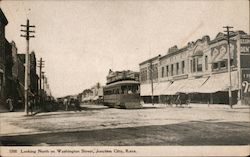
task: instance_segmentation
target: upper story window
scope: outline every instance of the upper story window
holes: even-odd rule
[[[142,70],[141,68],[140,74],[141,78],[141,82],[143,82],[147,80],[148,79],[147,76],[147,71],[148,73],[147,68],[143,68]]]
[[[165,71],[164,73],[164,67],[162,67],[162,79],[164,76]]]
[[[180,74],[179,73],[179,63],[176,63],[176,75]]]
[[[183,75],[184,73],[185,65],[185,61],[180,62],[182,63],[182,67],[181,65],[182,70],[181,71]]]
[[[191,58],[190,63],[190,70],[191,68],[190,72],[193,73],[193,60]]]
[[[196,58],[193,58],[193,63],[192,68],[193,66],[192,70],[193,68],[193,72],[196,72],[196,60],[197,62]]]
[[[202,70],[202,57],[198,57],[197,60],[197,72],[201,72]]]
[[[166,75],[168,78],[169,74],[169,66],[167,64],[166,69]]]
[[[150,79],[158,79],[158,64],[154,64],[148,67],[150,75]]]
[[[171,64],[171,68],[170,75],[173,76],[173,73],[174,69],[173,64]]]
[[[208,70],[208,56],[205,56],[205,70]]]
[[[213,68],[214,70],[219,69],[219,63],[215,62],[217,63],[213,63]]]
[[[226,61],[221,61],[220,64],[220,68],[226,68]]]
[[[155,64],[153,70],[154,68],[153,73],[153,79],[158,79],[158,64]]]

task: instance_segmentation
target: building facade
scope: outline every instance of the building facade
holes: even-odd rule
[[[0,7],[0,103],[1,107],[5,105],[6,99],[6,91],[5,70],[5,44],[5,27],[8,23],[7,19],[1,9]]]
[[[204,103],[229,104],[228,95],[229,86],[228,59],[230,54],[231,74],[231,85],[233,104],[236,104],[237,102],[242,100],[245,104],[249,102],[248,98],[249,89],[246,89],[249,82],[250,54],[249,50],[250,44],[250,36],[241,30],[230,34],[230,53],[229,53],[226,34],[220,33],[211,41],[209,36],[205,36],[194,42],[189,42],[186,46],[179,48],[176,46],[171,47],[165,55],[155,57],[141,63],[140,68],[141,95],[145,101],[149,101],[153,90],[154,102],[164,102],[167,96],[174,95],[178,93],[187,93],[191,98],[192,102]],[[244,95],[244,90],[247,91]],[[243,85],[243,80],[245,81]]]
[[[103,87],[99,84],[101,83],[98,83],[96,84],[89,89],[85,89],[83,92],[78,94],[79,95],[78,97],[80,98],[80,102],[91,103],[95,103],[97,104],[102,102],[103,96]]]

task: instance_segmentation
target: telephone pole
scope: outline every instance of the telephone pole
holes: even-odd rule
[[[151,88],[151,97],[152,105],[154,105],[154,96],[153,91],[154,93],[153,82],[153,68],[152,59],[150,62],[150,74]]]
[[[35,31],[32,31],[29,29],[36,26],[30,25],[28,18],[27,21],[26,25],[22,25],[20,26],[25,28],[25,30],[22,30],[20,31],[25,32],[25,35],[21,35],[21,37],[25,37],[26,39],[26,48],[25,65],[25,112],[27,116],[29,114],[28,107],[28,96],[30,80],[30,68],[29,51],[29,42],[30,38],[34,38],[35,37],[34,35],[30,35],[30,33],[35,33]]]
[[[231,80],[231,61],[230,46],[230,32],[233,32],[229,30],[233,28],[234,27],[228,26],[224,26],[223,28],[227,29],[223,32],[226,32],[227,34],[228,50],[228,66],[229,82],[229,87],[228,91],[229,97],[229,104],[232,109],[233,107],[232,102],[232,98],[231,83],[232,85]]]
[[[41,106],[43,101],[42,100],[42,68],[44,68],[44,62],[41,57],[39,61],[38,60],[39,64],[38,66],[39,70],[39,102],[41,108]]]

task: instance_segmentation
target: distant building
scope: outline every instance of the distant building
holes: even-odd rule
[[[5,81],[6,85],[5,83],[6,91],[5,89],[6,98],[13,98],[13,90],[14,88],[13,84],[12,69],[13,64],[12,51],[12,47],[11,43],[8,42],[6,38],[5,40]]]
[[[103,87],[99,84],[101,83],[97,83],[97,84],[93,86],[89,89],[85,89],[82,93],[79,94],[80,101],[83,102],[94,103],[98,103],[102,102],[103,96]]]
[[[185,93],[190,95],[192,102],[205,103],[228,104],[228,98],[229,78],[227,62],[228,55],[227,38],[225,34],[219,33],[214,40],[210,40],[209,36],[205,36],[195,42],[191,42],[181,48],[174,46],[168,50],[168,51],[165,55],[152,58],[139,64],[140,68],[141,95],[144,101],[150,102],[152,93],[151,86],[151,76],[152,74],[154,102],[163,102],[167,96],[179,93]],[[230,50],[231,66],[232,71],[231,74],[232,81],[231,85],[233,101],[234,104],[241,100],[245,104],[250,104],[250,90],[248,86],[250,82],[250,36],[241,30],[230,34],[231,38]]]
[[[34,51],[33,50],[30,54],[30,81],[29,79],[30,85],[30,91],[32,94],[33,95],[37,95],[38,93],[38,82],[39,78],[37,74],[36,73],[36,56]],[[24,85],[25,73],[24,74],[25,70],[25,66],[24,66],[26,62],[25,59],[25,54],[17,54],[20,61],[23,66],[24,67],[20,66],[18,69],[18,72],[20,69],[19,81],[20,79],[21,85]],[[24,72],[23,70],[24,68]]]
[[[0,7],[0,108],[1,108],[5,105],[6,99],[6,82],[5,77],[6,79],[5,64],[6,59],[5,56],[5,45],[6,47],[5,41],[6,43],[5,36],[5,27],[8,23],[8,21],[1,9]]]

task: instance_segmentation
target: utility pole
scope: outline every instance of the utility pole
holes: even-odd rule
[[[232,102],[232,98],[231,83],[232,85],[231,80],[231,65],[230,61],[231,62],[230,47],[230,32],[233,32],[229,30],[234,27],[228,26],[224,26],[223,28],[227,29],[225,30],[227,31],[223,31],[227,33],[228,50],[228,67],[229,83],[229,87],[228,91],[229,97],[229,104],[232,109],[233,107]]]
[[[154,96],[153,91],[154,93],[153,86],[153,67],[152,60],[150,60],[150,74],[151,88],[151,97],[152,105],[154,105]]]
[[[34,38],[35,37],[34,35],[30,35],[30,33],[35,33],[35,31],[31,31],[30,28],[32,27],[36,27],[32,25],[30,25],[28,18],[27,21],[26,25],[21,25],[21,27],[25,27],[25,30],[20,30],[23,32],[25,32],[25,35],[21,35],[21,37],[25,37],[26,39],[26,48],[25,65],[25,112],[27,116],[28,114],[28,96],[30,80],[30,68],[29,51],[29,42],[30,38]]]
[[[44,62],[41,57],[39,61],[38,60],[39,64],[38,66],[39,70],[39,102],[41,108],[41,106],[43,101],[42,100],[42,68],[44,68]]]

